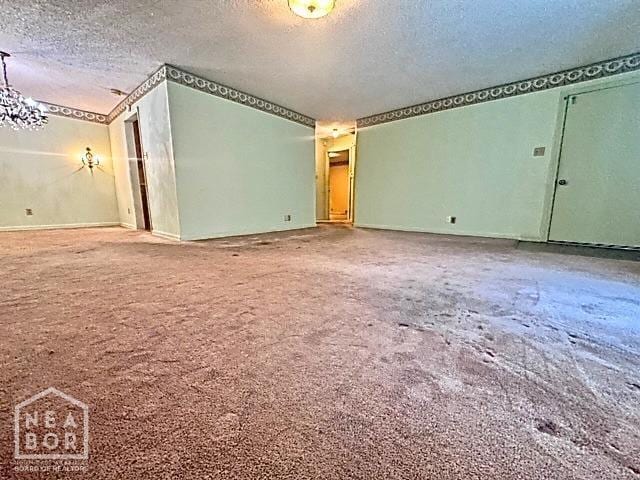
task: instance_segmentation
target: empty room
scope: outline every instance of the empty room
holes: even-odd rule
[[[0,0],[0,479],[227,479],[640,480],[640,3],[636,0],[186,0],[76,1]]]

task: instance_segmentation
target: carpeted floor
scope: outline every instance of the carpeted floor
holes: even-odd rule
[[[90,457],[84,473],[43,473],[39,478],[112,479],[465,479],[640,479],[640,263],[515,250],[512,242],[366,230],[323,225],[320,229],[204,242],[178,244],[124,228],[0,233],[0,479],[38,477],[18,471],[25,461],[13,459],[13,409],[16,404],[51,385],[90,405]]]

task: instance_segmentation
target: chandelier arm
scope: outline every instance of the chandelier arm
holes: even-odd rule
[[[7,53],[0,50],[0,60],[2,64],[2,77],[5,85],[0,85],[0,127],[7,126],[16,130],[23,129],[35,130],[43,127],[48,121],[45,107],[29,98],[24,98],[20,92],[9,85],[7,71],[6,58],[11,56]]]

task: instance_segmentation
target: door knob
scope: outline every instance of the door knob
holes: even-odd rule
[[[558,179],[558,184],[562,186],[563,186],[567,185],[568,181],[564,179],[560,179],[559,181]]]

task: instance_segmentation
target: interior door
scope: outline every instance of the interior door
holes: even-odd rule
[[[640,83],[574,95],[567,99],[567,110],[549,236],[549,240],[603,245],[640,246]]]
[[[330,166],[330,219],[337,220],[348,220],[349,198],[349,166],[348,162]]]

